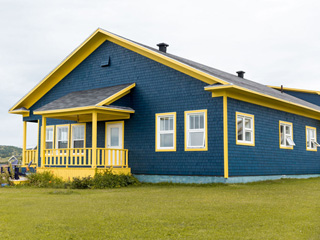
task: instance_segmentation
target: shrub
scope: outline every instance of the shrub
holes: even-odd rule
[[[7,168],[4,168],[3,173],[0,173],[0,184],[10,184],[9,178],[10,180],[10,175]]]
[[[65,185],[64,181],[60,178],[54,175],[52,172],[48,171],[45,171],[41,173],[32,173],[26,176],[28,177],[29,181],[28,185],[38,187],[50,187],[61,188],[65,187]]]
[[[86,189],[91,188],[93,182],[91,176],[87,177],[80,178],[74,177],[72,182],[70,183],[70,187],[74,189]]]
[[[121,175],[113,174],[111,170],[106,169],[108,170],[106,170],[102,172],[96,172],[96,173],[93,179],[93,188],[101,189],[106,188],[110,188],[125,187],[131,185],[137,185],[139,182],[136,178],[131,175],[119,174]]]

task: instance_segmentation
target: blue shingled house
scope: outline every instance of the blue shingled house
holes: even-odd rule
[[[245,79],[242,70],[234,75],[167,53],[168,45],[164,43],[158,44],[158,50],[127,39],[99,28],[38,84],[11,108],[8,112],[23,115],[24,136],[23,141],[23,165],[32,164],[37,167],[37,171],[51,170],[56,174],[65,178],[79,176],[93,175],[95,171],[109,168],[118,173],[132,173],[142,181],[152,182],[167,181],[188,183],[227,182],[245,182],[286,177],[305,177],[320,176],[320,159],[317,150],[317,131],[320,127],[320,101],[318,92],[267,86]],[[39,131],[38,146],[36,150],[26,150],[27,122],[37,122]]]

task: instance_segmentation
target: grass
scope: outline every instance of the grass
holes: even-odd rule
[[[269,181],[260,183],[225,185],[209,185],[145,184],[141,186],[106,190],[90,190],[44,189],[21,187],[0,188],[0,239],[7,239],[320,239],[320,178],[303,180],[289,180]]]

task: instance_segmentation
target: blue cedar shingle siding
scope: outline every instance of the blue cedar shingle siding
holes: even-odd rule
[[[287,91],[283,91],[286,93],[296,97],[312,103],[316,105],[320,106],[320,95],[316,94],[307,93],[301,92]]]
[[[129,165],[132,169],[132,173],[155,174],[198,175],[212,175],[223,176],[223,139],[222,98],[212,98],[211,93],[204,91],[205,83],[177,71],[110,42],[106,41],[95,51],[35,104],[29,109],[32,111],[71,92],[135,82],[136,86],[130,94],[115,102],[114,105],[131,107],[136,111],[129,120],[125,120],[125,132],[124,147],[129,150]],[[198,152],[184,152],[184,110],[208,109],[208,151]],[[155,152],[155,113],[177,112],[177,152]],[[98,122],[98,147],[104,147],[105,136],[104,131],[104,122]],[[87,123],[87,146],[91,148],[91,124]],[[110,55],[110,66],[101,68],[100,63],[104,60]],[[35,120],[41,117],[31,115],[23,120]],[[57,121],[48,119],[47,124],[51,124]],[[59,121],[60,124],[68,121]]]
[[[319,139],[320,124],[318,120],[308,118],[248,103],[228,98],[228,115],[229,159],[229,170],[230,176],[266,175],[293,174],[318,174],[320,171],[320,165],[319,156],[320,152],[306,151],[306,139],[305,126],[317,127],[317,139]],[[250,146],[236,145],[235,114],[236,111],[255,115],[255,146]],[[285,121],[293,123],[293,138],[296,145],[293,150],[279,149],[279,120]]]

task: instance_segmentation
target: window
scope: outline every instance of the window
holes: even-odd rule
[[[317,151],[317,147],[320,146],[317,142],[316,129],[317,128],[306,126],[306,149],[309,151]]]
[[[280,141],[280,148],[289,149],[293,149],[293,146],[295,146],[295,144],[293,140],[292,125],[292,123],[288,122],[279,121]]]
[[[73,124],[71,125],[72,137],[72,148],[84,148],[85,146],[85,124]]]
[[[194,111],[186,111],[185,114],[185,151],[207,151],[208,147],[207,138],[207,110],[198,110]]]
[[[166,113],[156,114],[156,151],[176,151],[176,113],[174,112],[172,113]]]
[[[46,149],[53,149],[54,135],[54,127],[52,126],[47,126],[46,129]]]
[[[56,147],[59,149],[64,148],[68,148],[69,146],[69,125],[61,125],[56,127],[57,137],[57,142]]]
[[[244,145],[253,146],[255,145],[254,126],[254,115],[247,114],[243,113],[236,112],[236,143],[239,145]]]

